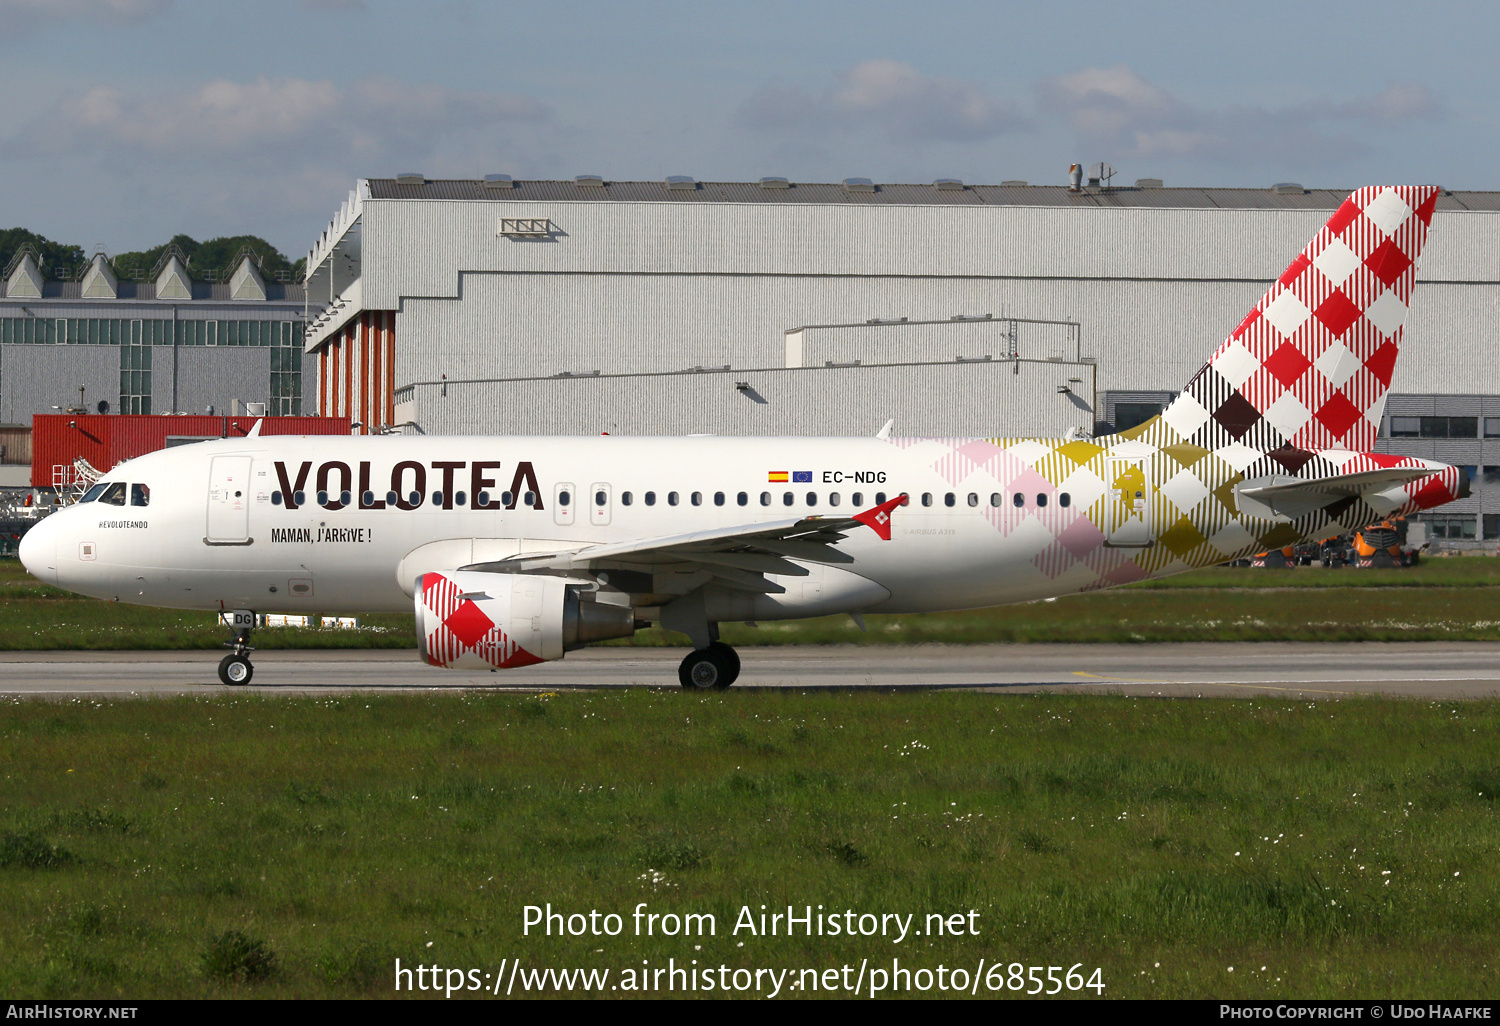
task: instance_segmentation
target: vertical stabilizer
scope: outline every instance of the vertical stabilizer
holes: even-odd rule
[[[1373,450],[1386,393],[1393,375],[1416,272],[1439,190],[1432,186],[1363,187],[1348,198],[1153,426],[1165,429],[1168,442],[1188,442],[1213,451],[1236,444],[1265,453],[1286,446],[1304,450],[1335,449]]]

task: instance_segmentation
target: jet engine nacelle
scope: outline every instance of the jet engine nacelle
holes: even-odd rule
[[[585,586],[556,576],[487,573],[467,571],[426,572],[416,579],[414,602],[421,657],[430,665],[453,668],[501,669],[519,667],[555,659],[589,642],[629,636],[634,632],[634,610],[584,599]]]

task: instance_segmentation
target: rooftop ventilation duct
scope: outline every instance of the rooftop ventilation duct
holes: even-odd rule
[[[1164,181],[1159,178],[1140,178],[1135,181],[1135,188],[1140,189],[1159,189],[1164,188]]]
[[[689,191],[697,189],[697,184],[693,178],[689,176],[677,175],[669,176],[665,179],[668,189]]]
[[[102,253],[95,253],[82,280],[81,295],[83,299],[118,299],[118,280],[114,271],[106,256]]]
[[[7,298],[16,299],[38,299],[42,297],[43,281],[41,270],[33,249],[27,243],[12,260],[8,277]]]
[[[870,178],[851,177],[843,179],[843,184],[846,190],[851,193],[872,193],[876,191],[875,185]]]
[[[1013,180],[1004,180],[1000,183],[1001,187],[1013,188],[1028,187],[1030,183],[1026,180]]]
[[[1301,183],[1285,182],[1277,183],[1272,186],[1272,193],[1278,195],[1304,195],[1307,191]]]
[[[395,181],[398,185],[423,185],[426,183],[425,174],[418,172],[404,172],[396,174]]]
[[[601,175],[593,174],[583,174],[575,177],[575,184],[581,187],[594,187],[601,188],[605,186],[605,181]]]
[[[759,178],[759,186],[763,189],[786,189],[790,188],[790,183],[787,178],[778,176],[767,176]]]
[[[962,179],[952,178],[941,178],[934,181],[934,186],[937,190],[944,191],[962,191],[965,187]]]
[[[511,189],[515,186],[511,175],[505,174],[489,174],[484,176],[483,183],[485,188],[492,189]]]

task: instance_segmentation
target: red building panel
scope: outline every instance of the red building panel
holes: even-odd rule
[[[262,435],[349,435],[351,427],[349,417],[256,417],[38,414],[33,417],[32,446],[32,485],[41,487],[72,483],[73,462],[80,456],[102,472],[110,469],[122,461],[167,447],[168,438],[207,438],[244,437],[259,419]]]

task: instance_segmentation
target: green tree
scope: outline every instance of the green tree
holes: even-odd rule
[[[186,235],[176,235],[169,242],[147,250],[120,254],[113,260],[117,272],[125,277],[142,278],[150,273],[169,246],[176,246],[187,259],[189,273],[198,280],[223,280],[238,267],[237,257],[246,249],[255,254],[263,273],[272,281],[282,274],[295,278],[300,275],[305,259],[293,263],[264,239],[251,235],[244,235],[213,238],[201,243]]]
[[[0,231],[0,269],[8,266],[15,253],[29,243],[40,256],[40,265],[45,277],[50,277],[55,267],[60,266],[72,268],[84,261],[84,250],[76,245],[55,242],[43,236],[19,227]]]

